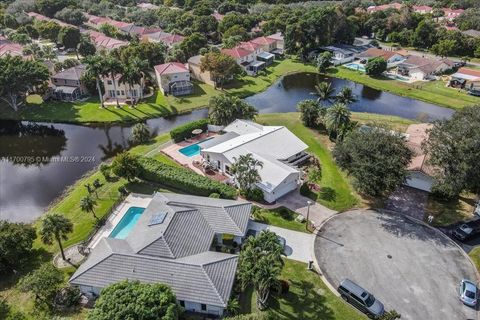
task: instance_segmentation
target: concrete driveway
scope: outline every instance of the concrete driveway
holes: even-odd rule
[[[285,250],[284,252],[287,258],[307,263],[313,260],[313,251],[314,235],[312,234],[295,231],[273,226],[252,221],[250,221],[248,225],[248,229],[252,229],[258,231],[267,229],[275,233],[279,236],[285,239]]]
[[[381,214],[373,211],[363,210],[356,210],[339,214],[325,223],[315,241],[315,256],[322,272],[333,286],[337,287],[341,280],[349,278],[369,291],[385,304],[387,310],[395,309],[402,315],[402,319],[420,320],[456,320],[477,319],[477,312],[461,303],[458,299],[457,291],[460,280],[466,278],[477,281],[474,267],[453,242],[437,231],[415,223],[400,215]]]

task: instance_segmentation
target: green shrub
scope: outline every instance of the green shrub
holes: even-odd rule
[[[301,186],[299,191],[302,196],[309,196],[310,192],[310,190],[308,186],[308,183],[306,182],[304,182]]]
[[[170,135],[172,139],[176,142],[178,142],[182,141],[186,138],[188,138],[192,136],[192,131],[196,129],[201,129],[205,131],[207,128],[208,123],[208,119],[202,119],[195,121],[189,122],[174,129],[170,131]]]
[[[220,198],[220,194],[217,193],[213,193],[209,195],[209,198]]]
[[[255,189],[248,190],[246,194],[247,201],[248,200],[259,202],[262,202],[264,199],[264,195],[261,189],[257,188],[253,188]]]
[[[232,199],[236,197],[236,189],[223,183],[215,181],[203,176],[197,174],[187,169],[176,167],[163,163],[151,158],[140,157],[139,161],[141,168],[138,177],[144,180],[150,181],[162,184],[182,191],[201,196],[208,196],[214,193],[218,193],[222,199],[223,198]]]

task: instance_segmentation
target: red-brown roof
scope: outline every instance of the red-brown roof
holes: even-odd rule
[[[408,168],[409,171],[419,171],[431,176],[434,172],[434,168],[427,164],[428,156],[429,155],[425,154],[422,148],[422,143],[428,139],[428,133],[427,131],[433,127],[433,124],[422,123],[420,124],[415,124],[411,125],[407,128],[406,133],[408,136],[407,145],[414,154]]]
[[[164,43],[172,45],[176,43],[182,42],[184,38],[183,36],[176,34],[171,34],[173,35],[169,35],[160,39],[160,41],[164,42]]]
[[[185,72],[189,72],[187,68],[184,64],[177,62],[169,62],[171,63],[160,64],[162,65],[157,65],[154,67],[156,71],[159,75],[168,74],[180,73]]]
[[[458,69],[457,73],[459,73],[476,77],[480,78],[480,70],[476,70],[462,67],[463,68]]]
[[[107,36],[102,33],[94,31],[90,31],[89,34],[90,37],[95,46],[107,49],[112,49],[127,45],[128,45],[128,42],[112,38]]]
[[[414,11],[422,11],[429,12],[433,10],[433,8],[429,6],[425,5],[421,5],[419,6],[413,6]]]
[[[252,51],[253,52],[260,48],[260,45],[252,42],[241,42],[237,47],[244,49],[248,51]]]
[[[398,10],[401,9],[402,5],[403,4],[397,3],[391,3],[393,4],[388,4],[376,6],[371,6],[367,8],[367,11],[370,12],[375,12],[382,11],[393,8]]]
[[[245,57],[253,53],[250,51],[240,47],[233,47],[235,48],[227,49],[222,49],[221,51],[222,53],[230,56],[236,59]]]
[[[272,44],[276,42],[276,40],[262,36],[263,37],[258,37],[249,41],[251,42],[258,45],[268,45]]]

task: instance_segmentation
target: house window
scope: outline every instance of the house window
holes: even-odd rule
[[[225,165],[225,173],[229,175],[231,174],[230,171],[230,167],[227,165]]]
[[[207,308],[206,304],[201,304],[201,309],[202,311],[206,311],[207,309]]]
[[[125,91],[123,90],[121,90],[122,97],[124,94],[125,96]]]
[[[111,80],[107,80],[107,84],[110,85],[112,85],[112,81]]]
[[[118,89],[117,91],[117,95],[120,95],[120,91]]]
[[[58,81],[58,79],[54,79],[54,83],[57,83]]]
[[[114,90],[109,90],[109,94],[111,97],[115,97],[116,95]]]
[[[185,302],[183,300],[179,300],[180,306],[184,308],[185,306]]]

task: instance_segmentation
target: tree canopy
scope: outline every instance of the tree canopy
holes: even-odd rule
[[[231,167],[230,171],[235,176],[235,181],[239,187],[243,191],[248,191],[254,188],[255,183],[260,182],[261,178],[259,174],[258,169],[263,167],[263,163],[259,160],[255,159],[251,153],[245,155],[241,155],[237,158],[234,157],[234,162]]]
[[[436,181],[433,187],[433,190],[447,196],[451,197],[459,195],[463,190],[480,193],[480,167],[479,163],[480,155],[480,106],[474,106],[472,107],[467,107],[456,112],[451,119],[436,121],[429,133],[429,138],[424,146],[425,151],[429,156],[428,162],[434,167],[438,168],[435,174]]]
[[[364,129],[355,130],[347,135],[345,139],[341,142],[337,143],[333,151],[333,155],[338,165],[349,173],[354,178],[353,185],[361,193],[371,196],[385,196],[393,191],[406,180],[408,174],[407,167],[410,162],[412,156],[412,152],[405,144],[400,134],[391,133],[389,129],[380,126],[372,125]]]
[[[209,71],[216,86],[222,87],[225,82],[230,79],[241,73],[242,71],[240,67],[233,58],[227,55],[217,52],[212,51],[204,55],[201,59],[200,68],[202,72]]]
[[[58,291],[61,287],[64,279],[63,274],[50,263],[45,263],[37,269],[21,279],[18,286],[21,291],[30,292],[34,295],[36,304],[40,306],[46,306],[51,309],[54,303],[54,299]]]
[[[219,95],[211,98],[209,102],[209,118],[212,124],[217,125],[221,125],[225,126],[237,119],[253,120],[258,113],[258,111],[252,106],[243,100],[239,98],[234,96],[224,95]]]
[[[36,236],[35,229],[30,225],[5,221],[0,221],[0,274],[4,274],[19,268],[31,257],[32,246]]]
[[[123,281],[109,286],[103,289],[99,298],[96,302],[95,307],[88,315],[88,320],[116,320],[131,319],[154,320],[174,320],[178,319],[180,312],[180,307],[173,292],[168,286],[159,283],[147,284],[141,283],[137,281]]]
[[[138,175],[140,171],[140,165],[138,159],[138,157],[127,152],[122,152],[115,157],[112,163],[112,170],[115,175],[125,178],[129,181],[133,181]]]
[[[366,67],[365,65],[366,74],[373,76],[377,76],[382,74],[387,68],[387,61],[382,57],[374,57],[376,58],[369,59],[367,62]]]

